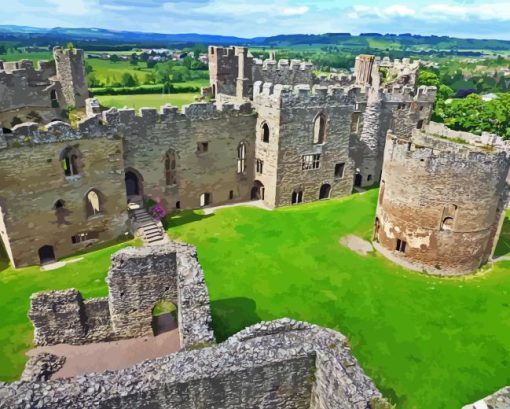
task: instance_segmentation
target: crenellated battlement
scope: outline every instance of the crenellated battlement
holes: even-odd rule
[[[474,142],[476,135],[472,135],[472,140],[463,139],[456,137],[444,137],[430,133],[427,127],[424,129],[414,129],[412,139],[400,138],[389,131],[387,143],[392,143],[391,152],[391,161],[411,161],[422,162],[426,161],[429,166],[435,166],[436,162],[444,165],[451,162],[453,167],[455,163],[463,162],[465,166],[469,166],[469,163],[482,163],[486,166],[493,166],[498,167],[503,166],[508,169],[510,162],[510,157],[509,152],[505,151],[504,147],[492,146]]]
[[[184,106],[180,111],[177,107],[168,105],[162,106],[159,110],[155,108],[140,108],[137,113],[134,109],[120,109],[112,108],[108,110],[81,120],[75,128],[63,121],[55,121],[42,126],[33,122],[26,122],[15,126],[10,133],[3,134],[0,127],[0,149],[13,148],[36,145],[91,138],[118,138],[124,129],[129,129],[134,125],[150,128],[160,124],[169,124],[181,121],[202,121],[249,115],[253,112],[251,104],[247,103],[237,106],[226,102],[219,110],[213,103],[194,103]]]
[[[282,59],[277,61],[270,59],[263,60],[259,59],[254,59],[253,62],[256,68],[268,71],[284,70],[295,71],[313,71],[314,67],[313,63],[299,60],[290,60]]]
[[[31,60],[19,60],[21,61],[7,62],[0,61],[0,82],[7,84],[12,84],[25,77],[29,82],[34,81],[49,81],[49,78],[56,75],[56,67],[54,61],[41,60],[35,65]]]
[[[367,87],[352,86],[344,87],[336,85],[324,86],[318,85],[312,86],[305,84],[296,85],[294,86],[259,82],[254,83],[254,100],[256,104],[284,107],[289,105],[304,104],[312,106],[316,104],[328,104],[335,105],[352,104],[355,102],[365,101],[367,97]]]

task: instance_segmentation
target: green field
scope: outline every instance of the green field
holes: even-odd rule
[[[307,321],[340,331],[349,337],[355,355],[364,369],[385,395],[403,409],[457,409],[510,383],[508,368],[510,358],[510,261],[501,262],[472,277],[451,279],[440,279],[406,271],[374,253],[363,257],[340,245],[338,240],[349,233],[370,239],[377,196],[377,190],[341,199],[268,211],[247,207],[227,208],[207,216],[200,211],[188,211],[175,214],[167,220],[170,236],[196,245],[210,292],[215,333],[219,341],[258,321],[287,317]],[[105,278],[110,255],[124,244],[87,254],[83,260],[54,271],[43,272],[37,267],[14,270],[0,263],[0,309],[3,313],[0,323],[0,380],[13,380],[21,373],[32,338],[32,328],[27,316],[30,294],[35,291],[76,287],[89,297],[106,295]],[[510,245],[500,243],[499,255],[510,254]],[[510,234],[510,214],[505,229],[505,235]]]
[[[154,107],[158,108],[166,104],[171,104],[180,107],[183,105],[189,104],[195,101],[195,97],[199,94],[193,93],[184,93],[180,94],[172,94],[168,95],[154,94],[124,95],[115,95],[97,96],[97,98],[101,104],[106,107],[114,107],[121,108],[125,107],[137,109],[144,107]]]
[[[185,212],[172,218],[169,230],[172,236],[197,246],[211,296],[213,317],[216,334],[220,340],[257,321],[287,317],[307,321],[338,330],[349,337],[356,357],[384,394],[402,409],[459,409],[464,404],[475,401],[510,383],[510,262],[501,262],[487,272],[468,278],[440,279],[406,271],[376,254],[363,257],[339,245],[339,238],[352,233],[368,240],[371,236],[377,191],[371,191],[365,195],[266,212],[260,209],[242,207],[220,210],[213,216],[204,216],[197,212]]]
[[[90,59],[86,59],[86,63],[92,67],[95,76],[100,82],[108,84],[116,82],[120,82],[124,73],[129,73],[135,78],[137,78],[139,83],[144,83],[148,74],[154,70],[146,68],[146,63],[141,63],[137,66],[133,66],[127,61],[110,62],[110,60]]]
[[[31,60],[35,62],[41,60],[52,60],[53,58],[52,52],[49,51],[47,52],[22,53],[9,53],[0,55],[0,60],[5,61],[19,61],[24,59],[27,60]]]

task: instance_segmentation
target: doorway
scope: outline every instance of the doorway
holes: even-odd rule
[[[355,176],[355,184],[354,182],[355,187],[361,187],[362,185],[362,175],[358,173]]]
[[[265,188],[263,184],[260,181],[256,180],[253,187],[251,191],[251,200],[264,200],[265,192]]]
[[[54,250],[53,246],[48,245],[44,245],[46,246],[41,247],[38,251],[41,266],[42,265],[52,263],[56,261],[55,256]]]
[[[323,184],[320,189],[320,191],[319,200],[328,199],[330,198],[331,189],[331,185],[327,184]]]

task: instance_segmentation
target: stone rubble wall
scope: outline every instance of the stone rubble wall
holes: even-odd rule
[[[505,387],[493,394],[485,398],[480,401],[465,406],[461,409],[506,409],[510,408],[510,387]]]
[[[0,384],[0,408],[19,409],[27,407],[51,409],[76,409],[101,408],[118,409],[130,407],[196,409],[240,409],[251,408],[282,409],[365,409],[381,398],[381,394],[363,372],[352,355],[343,336],[333,331],[285,319],[272,322],[261,323],[245,330],[217,346],[182,352],[142,363],[128,369],[100,374],[90,374],[68,379],[50,381],[45,383],[29,382],[20,382],[12,384]]]
[[[31,357],[25,366],[25,368],[21,377],[21,381],[28,382],[37,382],[48,381],[52,375],[59,371],[64,366],[66,359],[65,357],[61,357],[48,353],[41,353],[32,357]]]
[[[196,251],[193,247],[174,243],[166,245],[124,249],[112,255],[112,266],[108,275],[109,297],[84,301],[79,291],[75,289],[32,294],[29,315],[35,329],[34,344],[39,345],[72,344],[82,344],[148,336],[153,335],[152,322],[152,310],[159,301],[169,301],[176,304],[179,316],[178,320],[182,346],[189,348],[198,345],[214,343],[208,293],[202,270],[197,260]]]

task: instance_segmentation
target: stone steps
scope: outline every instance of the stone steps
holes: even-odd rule
[[[134,221],[138,226],[139,232],[145,243],[150,244],[158,242],[165,240],[165,233],[161,227],[156,223],[152,217],[147,211],[146,209],[141,208],[133,211],[132,214]]]

